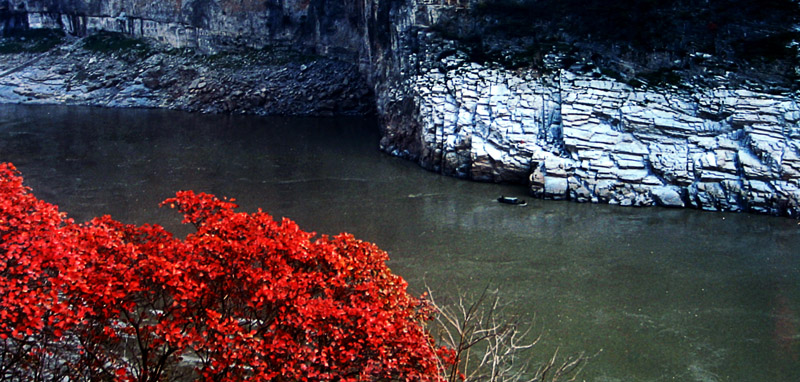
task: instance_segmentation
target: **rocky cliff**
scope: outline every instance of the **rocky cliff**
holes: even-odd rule
[[[0,57],[0,102],[80,104],[123,107],[163,107],[190,111],[265,114],[320,115],[370,113],[375,107],[365,82],[360,57],[369,54],[369,46],[364,44],[364,13],[361,3],[313,1],[249,1],[181,0],[165,1],[122,0],[2,0],[0,4],[0,32],[24,29],[61,29],[69,35],[66,43],[46,53],[7,55]],[[107,43],[99,48],[75,39],[101,31],[122,33],[130,38],[144,39],[140,45],[135,40]]]
[[[740,87],[635,87],[598,73],[582,73],[563,68],[551,71],[516,69],[470,60],[462,46],[433,32],[430,27],[442,19],[457,20],[463,16],[464,6],[454,3],[389,0],[342,2],[316,0],[254,1],[215,0],[159,1],[130,0],[8,1],[6,6],[6,27],[26,22],[31,27],[56,27],[80,34],[95,30],[116,30],[135,36],[150,37],[178,47],[193,47],[206,52],[217,52],[239,47],[286,46],[351,62],[359,67],[374,92],[376,108],[382,123],[381,147],[388,152],[418,161],[423,167],[449,175],[485,181],[520,182],[529,186],[532,194],[547,198],[641,206],[652,205],[759,212],[800,217],[800,111],[795,93],[776,94]]]
[[[800,109],[793,95],[775,95],[739,89],[636,89],[614,80],[560,71],[544,76],[535,71],[511,71],[470,62],[449,44],[430,40],[431,34],[420,33],[422,50],[416,55],[418,71],[399,88],[412,89],[413,120],[399,125],[389,125],[382,144],[386,150],[417,159],[425,167],[450,175],[488,181],[527,182],[532,193],[546,198],[640,206],[653,205],[680,207],[688,206],[712,210],[742,210],[798,216],[800,197]]]
[[[294,45],[298,48],[313,49],[326,54],[357,52],[363,48],[364,18],[367,14],[364,8],[365,2],[331,2],[319,0],[158,0],[3,0],[0,6],[10,15],[26,14],[27,24],[33,28],[61,28],[71,33],[80,35],[97,30],[124,32],[133,36],[153,38],[176,47],[195,47],[207,53],[243,46],[255,47],[278,44]]]

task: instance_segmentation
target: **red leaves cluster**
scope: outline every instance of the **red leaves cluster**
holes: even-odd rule
[[[157,225],[132,226],[117,222],[106,216],[78,225],[58,211],[57,207],[36,199],[23,184],[14,166],[0,163],[0,379],[35,380],[65,379],[159,381],[193,376],[197,379],[213,381],[258,380],[294,381],[307,380],[440,380],[437,356],[448,352],[435,346],[422,324],[429,313],[419,301],[407,293],[405,281],[386,267],[387,254],[376,247],[346,234],[313,240],[314,234],[305,232],[287,218],[278,223],[262,210],[254,213],[236,212],[233,200],[221,200],[211,195],[183,191],[163,203],[184,214],[184,222],[194,224],[198,230],[181,241]]]

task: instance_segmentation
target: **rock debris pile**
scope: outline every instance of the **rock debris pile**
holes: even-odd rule
[[[334,59],[314,56],[295,58],[288,62],[261,61],[244,53],[219,56],[199,55],[189,50],[167,49],[144,50],[129,52],[95,52],[84,48],[78,39],[45,53],[32,54],[0,55],[0,67],[11,68],[0,74],[0,102],[9,103],[49,104],[55,103],[112,107],[154,107],[208,113],[241,113],[261,115],[361,115],[370,113],[374,107],[373,97],[355,65]]]

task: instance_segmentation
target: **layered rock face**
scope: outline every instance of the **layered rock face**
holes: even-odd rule
[[[800,216],[800,111],[796,95],[775,95],[740,89],[636,89],[612,79],[576,74],[561,70],[546,74],[530,70],[514,71],[469,61],[456,44],[440,39],[427,28],[440,18],[457,16],[460,6],[434,1],[393,0],[340,2],[318,0],[254,1],[215,0],[157,1],[130,0],[10,0],[6,9],[28,12],[27,22],[33,27],[55,26],[76,33],[99,29],[122,31],[135,36],[151,37],[178,47],[189,46],[211,53],[237,46],[287,45],[349,60],[360,68],[374,94],[382,131],[381,147],[388,152],[416,160],[424,167],[445,174],[478,180],[527,184],[533,194],[546,198],[640,206],[653,205],[756,212]],[[132,85],[147,86],[147,77]],[[202,91],[199,81],[189,91]]]
[[[387,125],[382,145],[387,151],[417,159],[425,167],[445,174],[479,180],[528,183],[533,194],[546,198],[640,206],[654,205],[737,211],[743,210],[800,217],[800,109],[794,96],[768,94],[738,89],[700,89],[638,90],[613,80],[578,75],[562,70],[545,76],[532,71],[513,71],[471,63],[450,44],[431,40],[432,34],[422,32],[415,64],[419,71],[404,80],[401,88],[411,89],[388,103],[415,105],[412,121]]]

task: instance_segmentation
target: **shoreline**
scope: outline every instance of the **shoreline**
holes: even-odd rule
[[[0,75],[0,103],[84,105],[90,106],[163,108],[190,112],[271,115],[326,116],[339,115],[368,115],[373,113],[373,97],[355,65],[338,60],[319,56],[299,56],[292,51],[262,50],[211,56],[184,49],[167,49],[162,46],[142,41],[146,46],[139,50],[98,52],[86,49],[86,38],[70,40],[44,53],[0,54],[0,67],[11,67]]]

